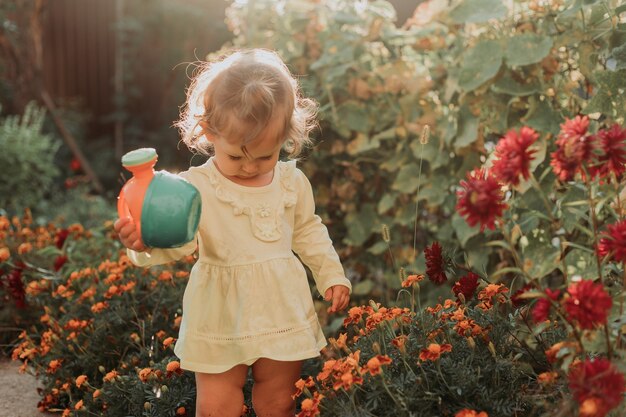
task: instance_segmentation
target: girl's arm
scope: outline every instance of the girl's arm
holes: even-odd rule
[[[292,243],[292,249],[311,270],[320,294],[325,295],[327,290],[336,285],[346,286],[351,292],[351,283],[346,277],[338,255],[334,248],[326,227],[322,222],[320,217],[315,214],[315,206],[312,189],[309,181],[300,170],[296,169],[294,174],[296,178],[295,184],[298,195],[295,211],[294,233]]]

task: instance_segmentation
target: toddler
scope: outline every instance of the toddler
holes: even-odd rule
[[[200,190],[202,201],[201,219],[196,239],[180,248],[170,249],[146,248],[130,218],[116,220],[115,228],[133,263],[141,267],[175,261],[198,250],[199,258],[192,270],[183,298],[183,316],[175,351],[183,368],[195,372],[197,391],[196,416],[240,417],[244,402],[243,389],[250,366],[254,381],[252,396],[254,410],[258,416],[294,417],[294,383],[300,378],[303,359],[318,357],[326,342],[317,317],[302,261],[311,269],[319,292],[330,302],[329,313],[340,311],[348,305],[351,285],[345,275],[326,228],[316,214],[311,184],[294,162],[278,161],[282,149],[294,158],[306,146],[316,109],[313,101],[301,97],[297,83],[276,53],[265,50],[235,51],[213,63],[206,63],[192,81],[178,126],[189,149],[212,155],[206,163],[180,174]]]

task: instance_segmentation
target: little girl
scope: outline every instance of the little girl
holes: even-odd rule
[[[250,366],[254,380],[252,399],[256,415],[294,417],[294,383],[300,378],[303,359],[317,357],[326,343],[314,307],[304,267],[294,253],[311,269],[318,289],[331,304],[329,313],[340,311],[348,305],[351,288],[325,227],[315,212],[311,184],[294,163],[277,161],[282,149],[294,158],[306,144],[315,114],[315,103],[301,97],[297,83],[279,57],[269,50],[236,51],[216,62],[206,64],[192,82],[181,118],[177,124],[189,149],[212,155],[204,165],[192,168],[181,174],[201,192],[202,214],[196,240],[176,249],[146,248],[130,218],[117,219],[115,228],[133,263],[142,266],[156,265],[179,259],[199,249],[199,259],[193,268],[183,298],[183,317],[175,351],[183,368],[195,372],[197,389],[196,416],[240,417],[244,400],[242,389]]]

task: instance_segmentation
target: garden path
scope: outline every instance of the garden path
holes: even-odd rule
[[[34,376],[27,374],[18,373],[19,363],[5,358],[0,357],[0,416],[5,417],[45,417],[54,416],[54,414],[44,413],[40,412],[37,408],[37,404],[40,399],[37,389],[38,383]]]

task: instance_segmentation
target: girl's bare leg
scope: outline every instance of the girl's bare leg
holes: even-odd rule
[[[252,400],[255,413],[260,417],[293,417],[295,412],[295,401],[291,396],[296,392],[295,383],[301,376],[301,370],[303,361],[278,361],[266,358],[259,358],[252,366],[252,372],[254,380],[254,384],[252,390]]]
[[[248,370],[248,366],[244,365],[237,365],[229,370],[219,374],[195,373],[197,390],[196,411],[196,417],[240,417],[244,403],[243,388],[245,384]]]

